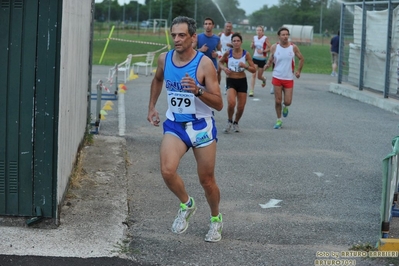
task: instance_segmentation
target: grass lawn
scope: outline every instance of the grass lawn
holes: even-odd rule
[[[145,54],[151,51],[156,51],[167,45],[166,34],[162,31],[154,33],[150,31],[138,33],[137,31],[124,31],[120,30],[113,32],[112,38],[116,38],[133,41],[135,42],[129,42],[113,40],[110,40],[102,61],[101,65],[114,65],[115,63],[119,63],[125,60],[128,54],[138,55],[139,54]],[[331,62],[329,48],[330,48],[329,39],[314,37],[312,45],[298,45],[305,59],[305,64],[302,72],[306,73],[331,74]],[[104,49],[108,35],[105,31],[94,33],[93,52],[93,63],[98,65]],[[243,34],[244,41],[243,48],[250,51],[249,47],[254,34]],[[276,33],[267,32],[266,35],[270,37],[270,41],[272,44],[277,42],[277,38]],[[133,57],[132,62],[144,61],[145,56],[141,57]],[[145,43],[135,43],[140,41],[145,42],[162,44],[161,46]],[[167,51],[167,49],[164,49],[159,53]],[[156,58],[154,61],[154,65],[156,65]],[[172,48],[174,44],[170,43]]]

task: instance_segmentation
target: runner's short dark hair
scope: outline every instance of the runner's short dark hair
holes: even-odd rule
[[[289,28],[284,27],[280,27],[277,32],[277,35],[280,35],[280,32],[284,30],[285,30],[289,33],[288,34],[290,33],[288,29]]]
[[[212,21],[213,26],[215,24],[213,19],[209,17],[207,17],[204,19],[204,23],[207,19],[208,20]]]
[[[231,41],[234,37],[239,37],[239,38],[241,41],[242,43],[242,37],[240,33],[236,32],[237,33],[233,33],[231,37]]]

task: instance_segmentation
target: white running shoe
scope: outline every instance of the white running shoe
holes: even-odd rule
[[[236,132],[240,132],[240,129],[238,123],[234,124],[233,125],[233,131]]]
[[[223,132],[225,133],[229,133],[231,130],[233,124],[231,123],[233,122],[229,122],[229,120]]]
[[[171,228],[172,232],[179,234],[185,232],[188,227],[190,217],[195,214],[196,208],[195,201],[191,196],[190,199],[192,202],[192,206],[190,207],[183,203],[180,203],[180,208]]]
[[[210,226],[210,228],[208,232],[205,237],[205,241],[210,242],[217,242],[221,240],[222,239],[222,235],[221,235],[223,227],[222,215],[221,213],[216,217],[211,217]]]

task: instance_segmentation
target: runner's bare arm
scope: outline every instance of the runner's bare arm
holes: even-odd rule
[[[229,77],[231,73],[231,70],[229,69],[227,64],[228,62],[229,51],[225,52],[218,62],[219,69],[223,70],[225,73],[227,77]]]
[[[266,42],[266,47],[265,52],[268,53],[271,49],[271,45],[269,40],[267,37]]]
[[[268,69],[272,64],[274,60],[274,55],[276,48],[276,44],[273,44],[270,49],[270,53],[269,58],[266,65],[264,66],[264,70]]]
[[[228,70],[227,65],[226,67],[229,52],[225,52],[222,56],[218,61],[218,65],[220,69],[225,71],[226,73],[227,68]]]
[[[155,108],[157,101],[162,90],[163,83],[164,79],[164,67],[165,57],[166,53],[162,53],[158,58],[157,63],[157,68],[153,79],[151,85],[150,96],[148,110],[148,114],[147,119],[151,124],[155,126],[159,126],[160,121],[159,116],[159,114]]]
[[[256,72],[256,68],[253,62],[251,54],[248,51],[246,54],[246,60],[248,64],[249,65],[245,68],[251,73],[255,73]]]
[[[202,101],[210,107],[215,109],[219,111],[223,108],[223,102],[217,76],[217,73],[212,61],[207,57],[203,56],[199,64],[197,75],[197,79],[203,84],[205,84],[205,93],[199,97]],[[197,90],[194,94],[198,93],[198,87]]]
[[[216,45],[216,50],[219,50],[220,51],[222,47],[220,40],[217,46]]]
[[[294,52],[299,61],[299,64],[297,69],[295,73],[295,75],[298,79],[300,76],[300,74],[302,70],[304,63],[304,58],[299,49],[295,44],[294,47]]]

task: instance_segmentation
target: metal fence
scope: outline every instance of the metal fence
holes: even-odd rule
[[[399,217],[398,198],[399,172],[398,174],[399,166],[399,135],[392,140],[392,152],[386,156],[383,160],[383,165],[382,191],[381,208],[381,233],[383,238],[389,238],[389,232],[390,224],[392,217]]]
[[[358,87],[359,90],[368,89],[377,92],[381,92],[385,98],[392,97],[399,97],[399,89],[398,85],[399,73],[399,1],[362,1],[364,2],[342,3],[341,8],[340,35],[340,47],[338,77],[338,83],[346,83]]]

